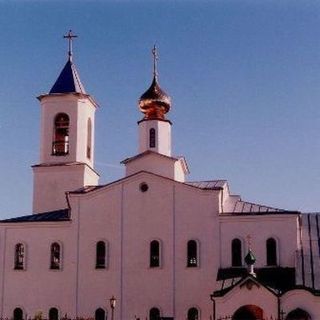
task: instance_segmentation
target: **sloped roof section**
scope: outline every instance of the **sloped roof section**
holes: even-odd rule
[[[35,214],[24,216],[17,217],[3,220],[0,220],[1,223],[12,223],[33,222],[53,222],[64,221],[68,221],[70,220],[69,211],[68,209],[62,209],[60,210],[56,210],[54,211]]]
[[[296,256],[297,274],[297,283],[308,287],[316,289],[320,291],[320,213],[303,213],[301,216],[301,249]]]
[[[97,186],[91,185],[85,186],[80,188],[76,190],[71,191],[68,193],[77,194],[84,194],[89,193],[96,190],[103,188],[113,183],[108,183],[110,184],[98,185]]]
[[[50,91],[49,94],[61,93],[77,93],[86,94],[85,90],[80,80],[80,78],[75,66],[73,62],[69,59],[65,65],[59,76]]]
[[[201,189],[208,190],[215,190],[223,188],[227,182],[226,180],[212,180],[208,181],[202,181],[188,182],[184,182],[185,184],[196,187]]]
[[[121,164],[125,164],[129,163],[146,155],[154,155],[169,159],[170,160],[176,161],[179,160],[177,157],[172,157],[156,152],[149,150],[147,150],[143,152],[131,157],[127,158],[122,161],[121,160]]]
[[[295,281],[295,268],[284,267],[262,268],[255,268],[256,278],[249,275],[246,268],[231,268],[218,269],[216,286],[217,290],[213,294],[213,296],[222,296],[230,291],[248,277],[253,279],[275,293],[281,294],[282,293],[297,288]]]
[[[278,212],[282,212],[287,211],[282,209],[267,206],[253,203],[248,202],[240,200],[235,203],[232,213],[265,213]]]

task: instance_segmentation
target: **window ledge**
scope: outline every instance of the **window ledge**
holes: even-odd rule
[[[57,269],[55,268],[49,268],[49,271],[54,272],[59,272],[63,271],[62,268]]]

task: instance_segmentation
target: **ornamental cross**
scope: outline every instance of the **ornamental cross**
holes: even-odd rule
[[[157,61],[159,58],[156,46],[155,44],[152,50],[153,60],[153,74],[156,79],[158,75],[157,70]]]
[[[77,38],[78,36],[73,34],[71,29],[70,31],[69,29],[69,31],[65,36],[64,34],[63,38],[68,39],[68,54],[70,61],[72,58],[72,44],[73,38]]]

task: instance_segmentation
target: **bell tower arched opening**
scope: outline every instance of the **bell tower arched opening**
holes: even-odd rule
[[[54,122],[54,134],[52,148],[52,154],[56,156],[60,156],[67,155],[69,152],[69,116],[64,113],[60,113],[56,115]]]

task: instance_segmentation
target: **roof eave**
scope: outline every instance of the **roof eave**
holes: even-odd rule
[[[76,96],[80,98],[85,98],[89,100],[96,108],[100,107],[100,106],[91,95],[85,93],[73,92],[70,92],[66,93],[48,93],[42,94],[36,97],[40,102],[43,98],[50,97],[56,97],[61,96],[72,95]]]

